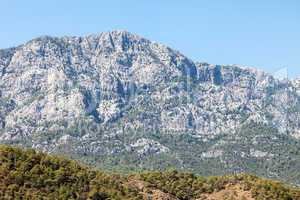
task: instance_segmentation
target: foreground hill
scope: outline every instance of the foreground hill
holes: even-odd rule
[[[208,199],[213,200],[231,199],[254,200],[252,199],[267,200],[300,200],[300,190],[285,185],[281,183],[263,179],[248,175],[238,175],[218,177],[203,178],[189,173],[183,173],[175,171],[157,172],[149,172],[127,175],[119,175],[93,170],[74,161],[64,159],[60,157],[52,156],[32,150],[24,150],[17,148],[6,146],[0,146],[0,199],[85,199],[102,200],[106,199],[117,200],[135,199],[170,200]]]
[[[165,169],[171,167],[187,169],[196,173],[206,175],[217,175],[246,172],[300,184],[300,122],[300,81],[279,80],[268,74],[255,69],[236,66],[225,66],[194,62],[177,51],[165,46],[124,31],[113,31],[84,37],[52,37],[46,36],[35,39],[15,48],[0,50],[0,143],[16,144],[49,152],[67,155],[98,167],[110,169],[115,166],[125,169]]]

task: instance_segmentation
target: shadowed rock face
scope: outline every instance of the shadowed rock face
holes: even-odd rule
[[[298,157],[298,150],[290,151],[290,144],[297,148],[300,128],[299,120],[300,116],[300,87],[299,80],[291,81],[279,80],[259,70],[234,66],[211,65],[206,63],[195,63],[178,52],[125,31],[113,31],[85,37],[65,37],[59,38],[46,36],[38,38],[16,48],[0,50],[0,142],[5,143],[15,143],[40,149],[51,152],[59,152],[81,157],[83,155],[93,159],[102,156],[118,156],[122,164],[129,165],[135,162],[134,167],[148,167],[152,168],[167,167],[155,161],[150,166],[147,160],[150,156],[166,156],[171,165],[197,170],[198,166],[209,162],[220,163],[225,166],[213,170],[218,174],[229,171],[235,172],[256,170],[254,168],[248,169],[249,163],[255,163],[256,168],[262,160],[270,160],[275,162],[275,158],[292,158],[287,165],[295,166],[293,158]],[[279,167],[261,172],[262,175],[278,178],[282,178],[284,172],[281,174],[276,171]],[[199,171],[207,175],[215,172]],[[186,153],[194,157],[190,160]],[[286,151],[280,152],[281,147]]]

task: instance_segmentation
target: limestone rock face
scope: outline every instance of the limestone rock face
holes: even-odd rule
[[[84,37],[65,37],[59,38],[46,36],[35,39],[15,48],[0,50],[0,142],[18,144],[52,152],[91,158],[118,156],[121,163],[131,165],[134,159],[138,166],[154,169],[161,165],[158,158],[150,165],[148,158],[152,156],[162,156],[172,165],[193,169],[196,165],[211,162],[223,163],[225,171],[252,171],[239,162],[260,162],[260,159],[271,159],[281,154],[277,146],[291,144],[297,147],[300,136],[300,79],[290,81],[277,79],[270,75],[257,69],[238,66],[213,65],[205,63],[196,63],[174,50],[125,31],[113,31]],[[265,176],[282,177],[276,170],[269,169]],[[299,150],[285,153],[291,160],[296,159]],[[222,169],[216,169],[217,173],[223,173]],[[194,163],[188,157],[193,155]],[[273,131],[267,135],[266,129]],[[214,174],[206,171],[202,173]]]

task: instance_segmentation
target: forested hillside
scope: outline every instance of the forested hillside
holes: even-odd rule
[[[300,199],[300,189],[291,187],[278,182],[263,179],[250,175],[235,175],[205,178],[188,173],[171,170],[163,172],[148,172],[120,175],[94,170],[75,161],[69,160],[61,157],[49,155],[31,150],[21,150],[23,149],[7,146],[0,146],[0,199],[90,199],[97,200],[108,199],[115,200],[138,199],[168,200],[213,199],[237,199],[250,200],[254,199],[263,200],[287,200]]]

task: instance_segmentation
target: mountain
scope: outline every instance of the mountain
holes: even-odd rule
[[[148,40],[125,31],[114,31],[83,37],[58,37],[43,36],[18,47],[0,50],[0,143],[11,144],[38,149],[46,152],[66,155],[103,169],[130,171],[148,169],[148,170],[174,168],[187,170],[202,175],[218,175],[247,172],[270,178],[278,179],[299,185],[300,153],[300,87],[299,80],[277,79],[261,70],[233,65],[215,65],[194,62],[180,53],[166,46]]]
[[[280,200],[296,200],[300,199],[300,190],[281,183],[263,179],[250,175],[243,174],[230,176],[205,178],[188,173],[179,172],[174,170],[163,172],[147,172],[124,175],[113,174],[101,171],[96,171],[80,164],[74,161],[55,156],[51,156],[31,150],[26,150],[0,145],[0,199],[79,199],[102,200],[108,199],[119,200],[140,200],[144,199],[155,200],[211,200],[215,199],[222,200],[230,199],[235,200],[252,200],[256,199],[261,200],[275,199]]]

